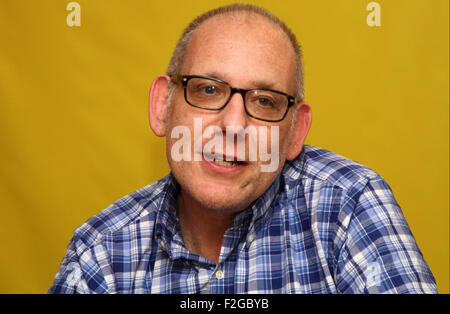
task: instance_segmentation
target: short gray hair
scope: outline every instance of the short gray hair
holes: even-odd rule
[[[245,4],[238,3],[224,6],[208,11],[194,19],[184,30],[173,52],[166,74],[169,75],[180,74],[182,63],[184,60],[188,46],[196,29],[205,21],[215,16],[235,12],[240,12],[257,14],[267,19],[280,27],[283,32],[287,35],[293,47],[296,58],[295,96],[296,99],[300,101],[304,100],[304,80],[301,48],[294,33],[288,28],[286,24],[268,10],[251,4]]]

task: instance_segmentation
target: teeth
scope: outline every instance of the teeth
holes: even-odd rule
[[[237,165],[237,162],[230,161],[226,161],[214,160],[213,162],[216,164],[224,166],[233,167]]]
[[[205,155],[205,158],[210,161],[218,165],[229,167],[234,167],[241,164],[243,163],[240,161],[229,161],[218,159],[217,159],[212,155]]]

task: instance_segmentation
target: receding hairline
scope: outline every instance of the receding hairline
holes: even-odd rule
[[[265,16],[260,15],[254,12],[242,11],[232,11],[230,12],[225,12],[211,17],[205,20],[194,29],[190,39],[191,42],[193,38],[198,32],[208,31],[207,27],[211,24],[218,23],[223,23],[225,27],[224,27],[223,31],[226,32],[228,31],[228,26],[251,24],[256,24],[260,23],[271,28],[271,29],[282,36],[289,44],[293,49],[295,53],[295,48],[289,38],[285,31],[277,24],[272,21]]]
[[[178,74],[184,62],[189,46],[196,31],[206,22],[216,17],[219,18],[229,15],[237,17],[243,16],[247,17],[255,16],[265,21],[274,26],[273,30],[279,30],[289,41],[294,52],[295,56],[296,75],[295,79],[296,83],[296,97],[300,100],[304,100],[304,91],[302,55],[300,46],[295,35],[283,21],[266,9],[255,5],[237,3],[213,9],[202,14],[193,20],[184,30],[175,48],[167,70],[168,75]]]
[[[289,33],[290,31],[285,24],[275,16],[261,8],[260,9],[265,11],[252,11],[241,9],[243,10],[225,11],[220,11],[214,15],[210,15],[206,14],[204,18],[192,23],[194,27],[192,28],[193,34],[200,28],[204,27],[205,24],[212,23],[216,20],[226,19],[230,21],[230,23],[241,23],[243,24],[255,21],[257,22],[260,21],[268,25],[272,26],[274,30],[278,31],[289,40]],[[292,48],[295,50],[294,44]],[[286,26],[286,28],[282,27]]]

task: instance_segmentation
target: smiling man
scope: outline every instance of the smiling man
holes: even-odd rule
[[[187,27],[176,47],[166,75],[159,75],[152,84],[149,100],[149,123],[156,136],[166,136],[166,151],[171,173],[166,177],[119,200],[76,230],[50,292],[56,293],[436,293],[434,279],[388,186],[382,178],[370,169],[330,152],[304,144],[311,122],[311,107],[303,101],[303,75],[300,49],[294,35],[280,20],[264,9],[249,5],[236,4],[207,12],[196,19]]]

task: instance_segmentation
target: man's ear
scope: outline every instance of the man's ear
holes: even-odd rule
[[[312,118],[311,107],[306,103],[303,102],[296,104],[297,108],[296,116],[292,117],[295,121],[290,134],[290,140],[287,157],[288,160],[292,160],[296,158],[300,154],[303,147],[304,142],[308,133],[312,122]]]
[[[159,75],[153,82],[150,90],[149,97],[149,123],[151,128],[155,134],[160,137],[165,136],[166,129],[167,107],[167,102],[169,94],[170,77],[166,75]]]

